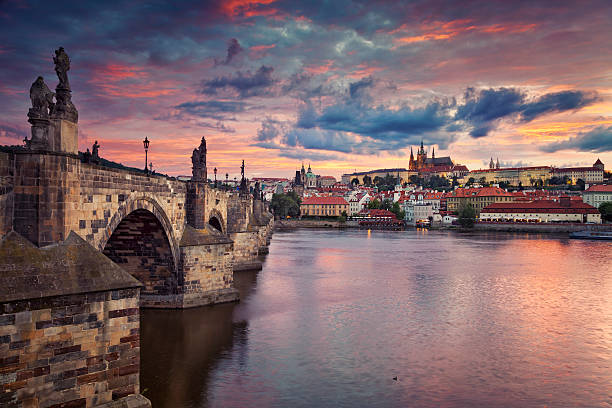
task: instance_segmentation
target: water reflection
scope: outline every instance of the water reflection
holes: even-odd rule
[[[236,284],[242,295],[241,303],[182,311],[145,311],[142,322],[142,386],[156,407],[385,406],[612,406],[612,244],[604,242],[589,242],[532,234],[421,232],[301,230],[276,234],[262,272],[236,274]]]

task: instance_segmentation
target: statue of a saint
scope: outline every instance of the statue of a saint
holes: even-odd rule
[[[96,139],[92,147],[92,151],[91,153],[94,158],[99,158],[99,149],[100,145],[98,143]]]
[[[206,145],[206,141],[204,137],[202,137],[200,145],[198,149],[194,149],[192,155],[192,179],[195,181],[206,181],[207,176],[206,165],[206,156],[207,152]]]
[[[33,115],[43,117],[48,117],[50,108],[52,110],[54,105],[53,98],[55,95],[48,87],[45,83],[42,76],[39,76],[31,86],[30,91],[30,96],[32,104],[32,108],[31,111]]]
[[[63,47],[59,47],[59,49],[55,51],[55,55],[53,58],[55,65],[55,70],[57,74],[59,81],[57,88],[60,88],[70,90],[67,72],[70,68],[70,60]]]

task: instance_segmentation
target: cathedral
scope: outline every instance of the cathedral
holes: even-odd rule
[[[417,153],[416,160],[414,157],[413,151],[411,146],[411,151],[409,163],[409,169],[419,171],[424,169],[433,168],[440,166],[453,166],[454,164],[449,156],[442,157],[436,158],[434,149],[432,146],[432,151],[431,158],[429,158],[422,141],[420,147]]]

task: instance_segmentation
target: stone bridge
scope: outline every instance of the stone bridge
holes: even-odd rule
[[[90,152],[78,153],[78,113],[72,101],[67,74],[70,60],[61,46],[54,57],[59,83],[53,94],[40,76],[29,89],[33,107],[27,112],[32,132],[24,147],[0,147],[0,406],[57,407],[150,408],[150,402],[139,393],[140,326],[139,307],[184,308],[238,300],[238,293],[233,284],[234,270],[262,267],[257,255],[267,252],[273,219],[256,188],[251,196],[243,171],[240,192],[229,192],[213,188],[207,183],[205,139],[192,155],[193,177],[187,181],[113,165],[101,165],[97,141]]]
[[[237,300],[237,292],[233,287],[233,271],[262,267],[257,255],[265,252],[270,239],[272,218],[265,208],[265,204],[248,193],[228,192],[213,188],[205,181],[183,181],[164,176],[84,162],[73,152],[37,151],[5,148],[0,154],[0,238],[13,230],[39,247],[43,247],[63,242],[72,230],[143,283],[141,302],[142,306],[181,308]]]

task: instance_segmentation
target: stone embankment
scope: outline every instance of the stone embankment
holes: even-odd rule
[[[579,223],[563,224],[532,224],[510,223],[475,223],[474,230],[485,231],[518,232],[558,233],[567,233],[587,230],[598,231],[612,231],[612,224],[583,224]]]
[[[300,228],[346,228],[358,226],[357,224],[353,225],[348,221],[344,223],[334,220],[325,220],[303,219],[285,219],[281,220],[276,220],[274,223],[274,228],[277,230],[282,230]]]

